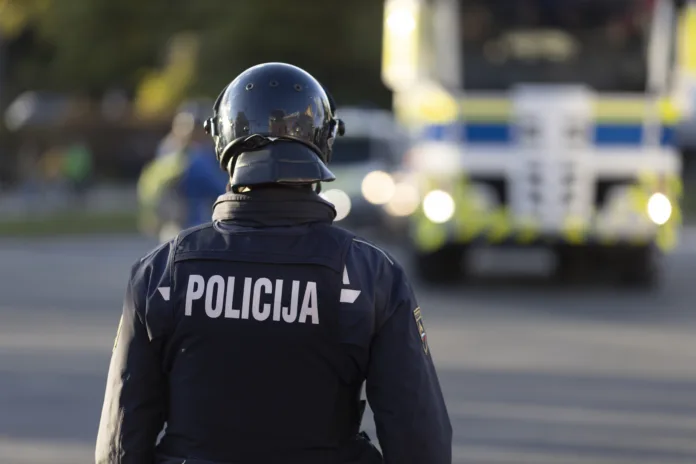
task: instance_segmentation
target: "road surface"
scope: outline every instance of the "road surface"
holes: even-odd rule
[[[468,288],[432,289],[416,285],[434,358],[438,367],[455,432],[454,462],[496,464],[682,464],[696,463],[696,234],[692,231],[680,249],[666,263],[665,285],[655,293],[621,291],[610,288],[554,288],[541,281],[521,285],[492,281]],[[91,463],[107,368],[129,266],[154,244],[137,236],[34,241],[0,240],[0,462],[4,464]],[[403,254],[396,246],[391,248],[399,260]],[[375,436],[369,416],[365,426]]]

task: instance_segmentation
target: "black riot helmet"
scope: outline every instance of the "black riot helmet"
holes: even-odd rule
[[[343,123],[335,117],[335,104],[320,83],[307,72],[297,67],[283,63],[266,63],[249,68],[232,81],[220,94],[213,107],[213,116],[205,122],[205,131],[214,138],[216,155],[222,169],[229,172],[232,191],[239,187],[273,183],[310,184],[332,181],[336,178],[327,167],[331,157],[332,147],[335,137],[344,133]]]

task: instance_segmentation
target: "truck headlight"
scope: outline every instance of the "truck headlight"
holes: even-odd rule
[[[423,200],[423,210],[426,217],[434,223],[444,223],[451,219],[454,214],[455,208],[455,203],[451,195],[446,192],[439,190],[435,190],[428,193]]]
[[[649,199],[647,205],[647,212],[650,219],[652,221],[657,225],[663,225],[668,221],[672,213],[672,206],[670,201],[663,193],[654,193]]]

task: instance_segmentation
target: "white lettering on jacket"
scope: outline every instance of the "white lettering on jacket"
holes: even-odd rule
[[[249,277],[239,278],[232,276],[225,278],[219,275],[213,275],[206,280],[202,275],[189,275],[185,300],[185,316],[191,316],[193,312],[193,301],[204,300],[205,315],[213,320],[221,317],[229,319],[253,319],[259,321],[271,320],[278,322],[319,324],[317,283],[312,281],[302,282],[294,279],[289,286],[281,279],[272,280],[264,277],[255,280]],[[284,291],[289,293],[290,306],[282,306]]]

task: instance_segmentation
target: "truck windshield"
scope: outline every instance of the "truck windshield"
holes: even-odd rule
[[[460,0],[464,88],[468,90],[484,90],[495,91],[506,90],[518,83],[534,83],[585,84],[598,91],[619,92],[644,92],[647,85],[647,55],[650,27],[655,0]]]

